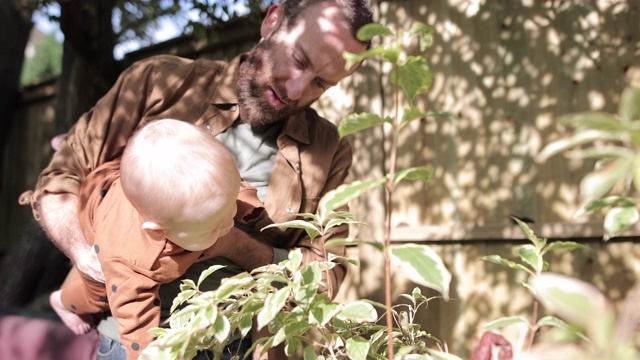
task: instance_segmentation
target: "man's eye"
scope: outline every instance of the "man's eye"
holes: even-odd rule
[[[325,83],[321,80],[320,79],[316,79],[315,82],[317,87],[318,87],[324,90],[326,89]]]

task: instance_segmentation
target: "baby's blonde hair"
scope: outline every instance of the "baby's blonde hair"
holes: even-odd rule
[[[171,119],[163,119],[150,122],[134,134],[126,146],[121,163],[121,183],[125,196],[148,221],[154,221],[161,224],[167,221],[197,221],[210,215],[222,195],[225,202],[235,201],[239,190],[240,178],[237,168],[232,156],[223,144],[214,138],[210,133],[187,122]]]

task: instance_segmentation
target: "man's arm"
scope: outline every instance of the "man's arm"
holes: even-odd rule
[[[128,138],[137,126],[140,120],[138,104],[144,104],[146,83],[150,72],[144,63],[137,63],[123,72],[108,93],[99,100],[94,108],[81,116],[68,132],[46,168],[41,173],[34,192],[20,202],[24,204],[30,203],[34,211],[34,217],[38,220],[53,243],[65,253],[78,268],[82,272],[98,281],[105,281],[96,255],[84,238],[78,218],[78,194],[87,174],[102,164],[118,157]]]
[[[257,240],[240,229],[233,227],[228,234],[219,239],[212,248],[206,250],[204,254],[206,258],[219,257],[223,257],[231,261],[239,266],[246,271],[250,271],[261,266],[273,263],[274,249],[269,245]]]
[[[85,239],[81,230],[77,210],[78,200],[76,194],[66,193],[56,194],[48,193],[43,196],[39,203],[39,212],[41,215],[40,223],[49,237],[71,260],[80,271],[96,280],[104,283],[104,276],[96,254],[92,249]]]

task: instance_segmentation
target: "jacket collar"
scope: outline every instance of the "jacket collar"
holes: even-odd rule
[[[227,107],[233,105],[237,105],[238,101],[237,96],[237,76],[240,63],[246,58],[247,54],[242,54],[237,56],[224,66],[220,74],[216,89],[211,99],[211,104],[218,107]]]
[[[309,144],[309,136],[307,122],[307,112],[312,111],[309,109],[303,109],[303,110],[285,120],[285,122],[282,134],[284,134],[290,137],[300,143],[305,144]]]

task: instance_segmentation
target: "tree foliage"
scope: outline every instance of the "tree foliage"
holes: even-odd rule
[[[56,38],[54,32],[46,35],[38,42],[34,46],[33,56],[26,58],[21,76],[21,84],[25,85],[46,77],[60,74],[62,67],[62,44]]]

